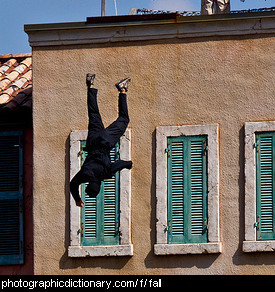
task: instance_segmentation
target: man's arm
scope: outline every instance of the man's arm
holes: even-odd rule
[[[111,172],[112,176],[118,171],[119,171],[125,168],[130,169],[132,168],[132,161],[117,160],[117,161],[111,164]]]
[[[82,207],[84,206],[84,202],[81,199],[79,193],[79,186],[80,184],[85,182],[85,181],[82,176],[80,172],[80,170],[74,177],[71,181],[70,184],[70,190],[73,197],[75,201],[77,206]]]

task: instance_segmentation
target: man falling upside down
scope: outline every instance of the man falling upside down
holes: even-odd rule
[[[120,138],[124,133],[129,123],[126,92],[128,91],[128,85],[130,81],[130,78],[123,79],[115,85],[119,92],[118,104],[119,110],[119,116],[115,121],[106,128],[104,128],[97,102],[97,89],[93,88],[95,74],[90,74],[88,73],[86,77],[86,82],[88,89],[88,113],[89,119],[88,130],[88,134],[86,142],[86,150],[88,154],[80,170],[73,178],[70,183],[70,191],[78,207],[83,207],[84,203],[81,199],[79,193],[79,185],[88,182],[88,184],[85,190],[88,196],[92,197],[96,197],[100,191],[101,186],[101,182],[105,179],[111,178],[116,172],[125,168],[130,169],[132,168],[132,161],[117,160],[117,161],[111,164],[110,151],[120,139]]]

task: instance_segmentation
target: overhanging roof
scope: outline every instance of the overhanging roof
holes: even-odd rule
[[[275,10],[265,11],[247,13],[238,13],[190,16],[183,16],[177,13],[114,16],[96,17],[88,17],[86,22],[57,23],[41,24],[27,24],[24,28],[29,37],[31,47],[87,44],[104,43],[109,43],[125,41],[134,41],[164,39],[211,36],[232,35],[240,35],[268,33],[275,33]]]
[[[7,55],[0,55],[0,111],[1,117],[6,113],[8,117],[10,113],[16,113],[20,112],[31,113],[32,109],[32,59],[31,54],[19,54],[15,55],[9,54]]]

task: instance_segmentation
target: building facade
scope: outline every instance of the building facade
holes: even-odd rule
[[[275,14],[259,12],[250,14],[183,17],[175,14],[87,18],[87,22],[34,25],[25,26],[32,47],[33,67],[33,135],[34,143],[33,164],[34,274],[269,274],[274,273],[275,261],[273,233],[273,144],[274,122]],[[85,77],[87,72],[96,73],[95,87],[99,89],[98,101],[105,127],[117,118],[117,92],[114,83],[129,75],[132,79],[128,95],[130,122],[128,129],[112,155],[114,160],[119,157],[133,160],[133,170],[124,170],[115,178],[105,183],[96,202],[88,199],[81,188],[86,208],[77,208],[69,192],[70,179],[79,168],[85,156],[84,145],[88,122]]]

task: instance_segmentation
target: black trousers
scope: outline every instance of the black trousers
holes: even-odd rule
[[[89,88],[88,91],[88,98],[87,102],[88,106],[88,113],[89,117],[88,134],[86,144],[86,149],[93,149],[98,147],[97,142],[103,140],[104,146],[109,150],[111,150],[119,140],[124,133],[128,125],[129,121],[128,109],[127,104],[127,98],[126,94],[120,93],[119,98],[118,106],[119,112],[118,118],[105,129],[101,117],[99,110],[97,100],[97,89]]]
[[[105,165],[104,171],[105,175],[104,179],[112,177],[116,172],[121,170],[124,168],[131,168],[132,162],[130,161],[118,160],[112,164],[110,161],[105,161],[109,156],[110,151],[120,139],[120,138],[124,133],[129,123],[129,119],[126,94],[119,93],[119,103],[118,101],[119,113],[118,118],[106,128],[104,128],[97,101],[97,89],[89,88],[87,100],[89,121],[88,128],[88,134],[86,142],[86,147],[88,154],[98,150],[101,151],[103,150],[109,154],[103,156],[104,161],[99,164]],[[97,160],[95,163],[92,159],[88,164],[85,165],[85,170],[81,169],[70,182],[70,190],[76,202],[80,201],[80,197],[78,188],[81,183],[83,183],[95,180],[102,180],[103,175],[99,175],[100,179],[96,177],[99,169]],[[87,167],[93,170],[93,177],[87,176]],[[109,165],[108,169],[105,167]]]

